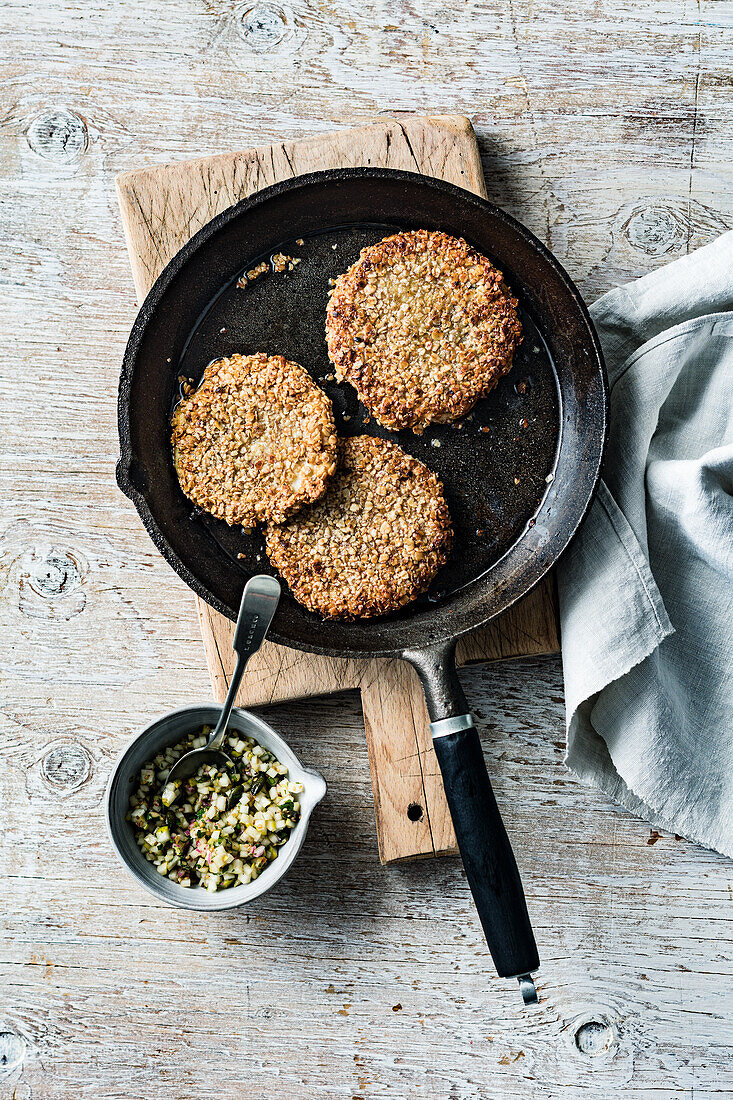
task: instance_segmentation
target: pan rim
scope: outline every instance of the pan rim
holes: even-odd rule
[[[130,394],[135,364],[148,327],[162,299],[193,256],[213,237],[233,221],[284,193],[350,179],[385,179],[439,191],[498,220],[534,250],[559,279],[584,325],[594,351],[602,398],[595,425],[600,438],[595,440],[595,466],[590,476],[587,498],[562,536],[562,544],[547,562],[497,609],[446,632],[432,644],[444,645],[485,625],[530,592],[557,563],[572,541],[591,506],[598,487],[607,440],[609,390],[602,350],[588,309],[572,279],[547,247],[517,220],[487,199],[443,180],[413,172],[377,167],[334,168],[297,176],[261,189],[224,210],[200,228],[171,259],[158,276],[144,299],[133,324],[123,358],[118,391],[118,425],[121,453],[117,466],[117,483],[134,505],[148,533],[167,562],[192,590],[216,610],[230,619],[236,618],[236,612],[211,592],[177,554],[159,527],[144,495],[134,484],[129,472],[132,461],[131,407]],[[299,642],[280,633],[275,620],[269,639],[278,644],[326,656],[350,656],[356,659],[374,656],[397,656],[409,647],[397,644],[369,650]],[[511,552],[525,537],[526,527],[502,557]],[[414,645],[408,648],[421,649],[428,646]]]

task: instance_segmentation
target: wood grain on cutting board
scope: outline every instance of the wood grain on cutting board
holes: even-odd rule
[[[180,163],[135,170],[117,177],[117,188],[136,289],[142,299],[165,265],[192,235],[218,213],[257,190],[287,178],[328,168],[370,165],[423,172],[485,195],[485,188],[478,148],[470,121],[458,115],[381,120],[369,126]],[[238,698],[239,705],[257,705],[357,688],[361,694],[372,779],[380,859],[387,862],[456,851],[455,839],[429,734],[427,713],[416,673],[402,661],[378,659],[357,661],[324,657],[265,643],[248,667]],[[460,664],[558,651],[559,643],[552,582],[547,580],[493,623],[459,642],[457,657]],[[231,647],[233,624],[197,599],[203,641],[215,696],[223,700],[234,662]]]

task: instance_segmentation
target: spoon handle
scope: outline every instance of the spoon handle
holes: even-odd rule
[[[238,657],[218,723],[206,747],[210,749],[217,749],[221,747],[239,686],[248,660],[260,647],[267,633],[279,601],[281,590],[279,582],[273,577],[266,575],[258,575],[247,581],[242,598],[233,641],[233,648]]]

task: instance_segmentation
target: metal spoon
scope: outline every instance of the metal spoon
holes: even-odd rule
[[[233,641],[233,649],[239,655],[218,722],[206,746],[192,750],[181,757],[171,769],[163,787],[186,780],[207,762],[220,766],[233,764],[232,760],[221,750],[236,695],[248,660],[260,647],[269,628],[279,601],[281,590],[279,582],[273,577],[266,575],[258,575],[247,581],[242,598]]]

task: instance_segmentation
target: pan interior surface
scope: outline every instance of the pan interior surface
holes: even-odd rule
[[[356,260],[362,248],[399,229],[394,225],[337,227],[279,243],[274,253],[301,259],[290,271],[273,272],[270,254],[247,263],[247,271],[263,263],[268,270],[243,286],[237,278],[220,291],[192,330],[176,372],[172,372],[173,394],[178,397],[177,377],[198,383],[208,362],[227,355],[260,352],[280,354],[303,365],[332,401],[339,435],[373,434],[393,441],[437,473],[443,483],[455,532],[453,553],[427,593],[391,618],[408,618],[418,606],[435,605],[485,574],[509,549],[539,509],[554,468],[559,432],[559,403],[557,379],[546,343],[526,309],[520,307],[524,336],[510,373],[465,419],[449,425],[431,425],[421,437],[410,431],[390,432],[371,419],[350,385],[336,382],[325,343],[325,316],[330,282]],[[200,522],[244,579],[268,566],[261,531],[248,534],[203,512],[193,513],[192,522]]]
[[[171,261],[145,300],[128,343],[120,384],[119,417],[122,455],[118,475],[160,551],[196,593],[234,619],[245,581],[253,572],[270,571],[260,534],[248,535],[196,510],[180,489],[172,462],[170,417],[184,377],[197,383],[209,361],[236,352],[281,354],[302,364],[333,401],[338,430],[343,434],[368,433],[392,439],[436,472],[443,482],[456,534],[453,554],[427,594],[393,616],[350,623],[322,621],[285,594],[269,634],[274,642],[330,654],[390,654],[443,641],[482,624],[529,590],[557,560],[587,510],[599,473],[606,424],[606,384],[593,326],[573,285],[554,259],[528,232],[489,203],[448,184],[407,173],[366,168],[321,172],[269,188],[216,217]],[[350,385],[336,383],[324,340],[328,283],[355,261],[362,247],[400,229],[435,228],[465,239],[499,266],[519,303],[524,336],[511,371],[463,422],[429,427],[421,437],[410,432],[390,433],[368,418]],[[291,271],[268,271],[241,289],[237,278],[279,252],[301,259]]]

